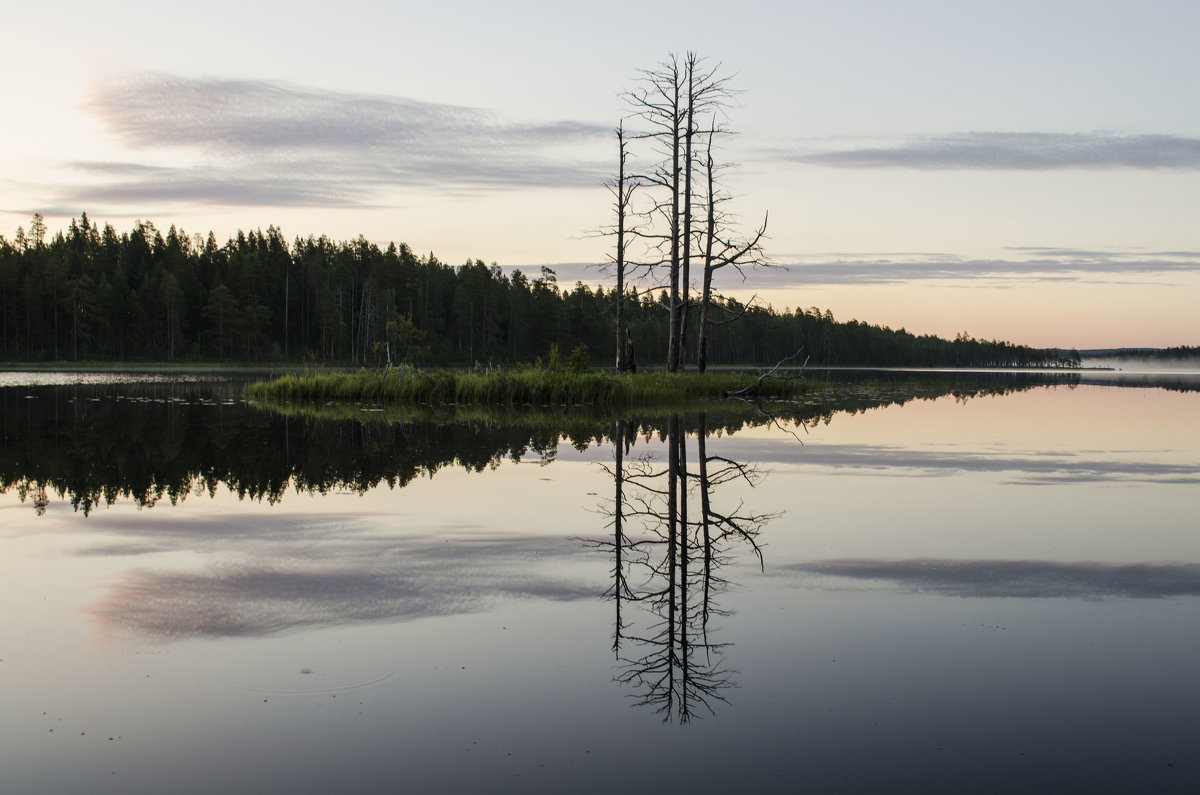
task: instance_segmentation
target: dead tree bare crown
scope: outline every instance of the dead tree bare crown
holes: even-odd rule
[[[714,273],[725,267],[743,268],[767,263],[762,247],[766,231],[766,216],[761,226],[745,240],[736,235],[733,216],[724,208],[732,195],[721,185],[720,174],[728,165],[716,162],[717,139],[732,132],[720,122],[737,94],[720,67],[690,52],[683,56],[673,55],[653,69],[640,70],[633,88],[623,94],[633,128],[627,130],[623,121],[617,129],[619,156],[618,176],[607,185],[614,196],[616,254],[613,259],[621,295],[627,277],[649,281],[669,292],[668,371],[681,370],[687,344],[688,309],[699,306],[698,338],[695,345],[697,368],[706,369],[708,327],[720,321],[710,317]],[[699,300],[689,297],[694,278],[693,263],[698,268]],[[627,335],[618,318],[618,351],[622,351]],[[643,154],[631,163],[631,143]],[[623,370],[620,352],[617,367]]]

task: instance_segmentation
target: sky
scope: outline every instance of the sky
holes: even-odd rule
[[[787,2],[391,2],[60,2],[5,3],[0,73],[0,233],[9,239],[39,211],[53,233],[81,214],[126,232],[138,218],[224,240],[240,231],[278,226],[288,239],[313,235],[401,243],[455,265],[474,258],[531,271],[548,264],[564,283],[599,281],[613,241],[593,233],[612,221],[611,197],[602,185],[616,168],[614,128],[631,113],[622,95],[673,53],[697,52],[739,91],[720,122],[737,133],[720,143],[731,210],[747,234],[768,216],[766,251],[774,268],[726,276],[717,289],[778,308],[819,307],[837,317],[952,337],[959,332],[1042,347],[1155,347],[1200,343],[1200,105],[1194,98],[1200,70],[1200,5],[1191,0]]]

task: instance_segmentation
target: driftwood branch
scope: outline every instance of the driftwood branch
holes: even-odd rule
[[[805,360],[800,366],[801,373],[793,375],[774,375],[786,362],[794,361],[803,351],[802,347],[794,353],[776,363],[772,369],[759,375],[755,382],[741,389],[726,391],[723,397],[730,398],[736,398],[755,393],[764,381],[769,379],[782,380],[795,380],[801,377],[810,357],[806,356]]]

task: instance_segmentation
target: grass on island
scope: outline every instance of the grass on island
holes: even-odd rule
[[[246,398],[276,402],[349,401],[406,404],[463,404],[505,406],[589,405],[610,408],[629,408],[683,403],[708,398],[720,398],[754,384],[758,376],[736,372],[615,374],[597,371],[579,372],[530,367],[487,371],[417,370],[409,367],[384,374],[371,371],[287,375],[268,381],[257,381],[245,387]],[[764,379],[755,387],[754,396],[773,398],[791,397],[806,392],[806,382],[799,380]]]

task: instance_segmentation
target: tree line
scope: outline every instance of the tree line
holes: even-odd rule
[[[1200,346],[1179,346],[1157,349],[1119,349],[1110,353],[1106,351],[1103,355],[1118,359],[1147,359],[1153,361],[1157,360],[1162,361],[1196,359],[1200,359]]]
[[[0,359],[7,361],[265,361],[374,365],[390,360],[442,366],[532,363],[585,345],[594,366],[611,366],[617,356],[616,306],[643,367],[668,363],[672,341],[695,347],[700,319],[695,311],[677,319],[686,333],[669,335],[676,307],[671,292],[561,285],[550,268],[528,275],[472,259],[456,267],[392,242],[384,248],[363,238],[336,242],[324,236],[287,240],[277,227],[241,233],[220,244],[212,233],[191,236],[172,225],[164,234],[152,222],[138,221],[128,233],[95,223],[84,214],[50,237],[40,215],[10,241],[0,235]],[[802,348],[813,365],[1042,366],[1056,359],[1047,351],[959,334],[954,341],[855,321],[843,322],[816,308],[782,311],[713,296],[709,316],[737,321],[708,327],[706,342],[709,363],[746,366],[773,363]]]

